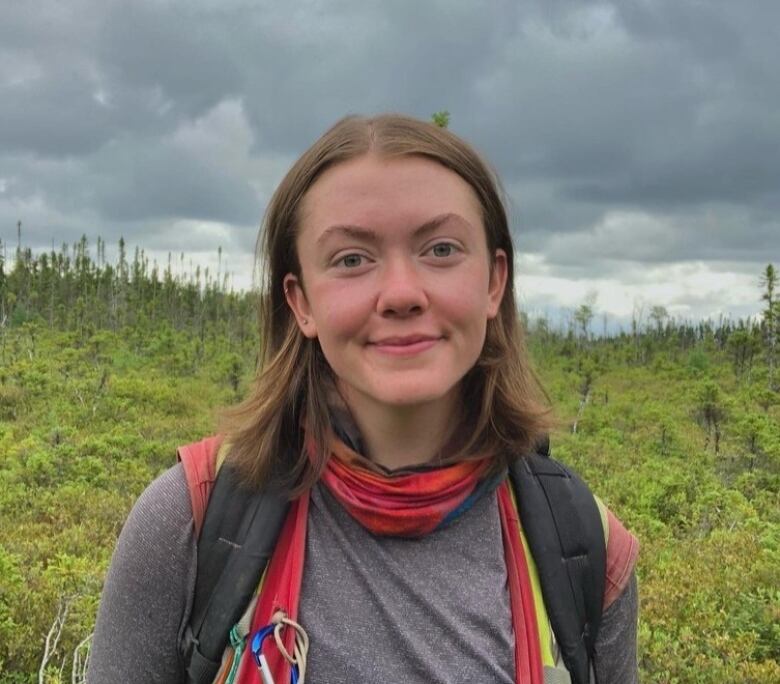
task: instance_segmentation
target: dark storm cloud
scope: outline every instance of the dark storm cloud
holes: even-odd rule
[[[139,147],[133,142],[106,146],[90,166],[95,181],[94,204],[102,216],[120,221],[137,221],[145,219],[180,218],[243,224],[254,222],[260,213],[258,198],[245,180],[236,176],[232,169],[224,168],[169,145]]]
[[[100,36],[105,29],[106,11],[112,4],[83,0],[65,4],[57,2],[15,3],[3,6],[0,31],[0,151],[23,151],[42,157],[78,156],[91,153],[116,136],[131,131],[148,130],[157,134],[176,125],[161,105],[159,92],[152,89],[140,89],[132,83],[112,82],[98,54]],[[143,36],[137,36],[139,43],[143,43]]]
[[[780,223],[774,210],[780,200],[780,93],[773,67],[779,51],[772,27],[780,21],[780,6],[775,3],[705,3],[625,2],[608,5],[554,3],[536,15],[525,15],[502,68],[481,89],[484,99],[498,104],[493,112],[484,111],[485,121],[469,132],[469,137],[481,139],[507,177],[516,179],[513,196],[520,208],[519,235],[527,234],[533,245],[552,259],[598,258],[605,253],[594,229],[616,210],[640,211],[667,216],[673,237],[646,249],[630,223],[624,226],[626,239],[608,245],[610,253],[672,261],[688,258],[742,258],[755,261],[780,252]],[[572,248],[556,250],[551,242],[564,232],[583,234],[576,242],[585,252]],[[770,217],[757,223],[750,220],[761,212]],[[512,130],[511,144],[500,144]]]
[[[654,138],[624,134],[643,131],[654,134],[660,129],[679,133],[720,115],[739,124],[743,115],[762,111],[771,114],[778,95],[765,89],[770,85],[777,48],[773,34],[780,8],[772,1],[741,3],[632,2],[628,0],[617,3],[552,3],[558,14],[542,11],[523,15],[512,43],[506,45],[506,59],[487,86],[495,94],[505,91],[515,96],[500,98],[501,113],[519,103],[525,108],[515,110],[518,133],[545,123],[555,128],[555,136],[545,125],[541,141],[552,142],[563,133],[563,142],[575,142],[575,151],[587,145],[588,137],[604,142],[614,138],[645,146],[650,143],[670,141],[668,137]],[[586,124],[594,136],[575,135],[571,123]],[[545,113],[552,119],[544,122]]]
[[[3,89],[3,103],[0,107],[0,148],[9,151],[25,151],[44,156],[62,156],[93,152],[113,136],[116,132],[108,112],[92,99],[92,87],[81,78],[66,70],[53,71],[34,82],[22,82]],[[55,102],[60,104],[54,109]]]
[[[427,118],[432,112],[447,108],[460,114],[462,124],[468,121],[476,104],[470,98],[469,87],[489,72],[500,58],[499,49],[516,24],[517,4],[506,1],[492,3],[488,12],[481,4],[469,2],[374,2],[322,3],[315,14],[305,18],[299,32],[283,32],[283,42],[277,37],[272,44],[281,68],[274,70],[263,69],[268,51],[252,49],[251,61],[258,66],[246,72],[251,84],[246,100],[249,113],[265,144],[281,150],[300,152],[328,126],[347,113],[368,113],[380,111],[400,111]],[[289,107],[277,107],[274,103],[289,103]]]
[[[348,112],[401,111],[424,117],[444,107],[452,112],[452,129],[473,142],[495,164],[507,188],[520,252],[537,252],[562,273],[619,273],[621,262],[657,264],[689,260],[757,264],[780,255],[780,90],[776,73],[780,5],[772,0],[742,2],[665,0],[491,2],[343,0],[298,3],[221,1],[175,2],[77,0],[6,4],[0,26],[0,232],[5,240],[19,217],[47,245],[47,233],[100,231],[111,238],[130,231],[164,249],[169,224],[171,246],[180,244],[181,221],[229,225],[244,246],[285,166],[335,120]]]
[[[224,222],[239,225],[254,224],[262,211],[259,199],[245,178],[238,176],[232,168],[208,160],[170,143],[160,142],[156,145],[147,140],[129,139],[109,143],[96,154],[83,160],[71,159],[40,160],[15,157],[0,160],[0,175],[11,178],[3,194],[12,195],[20,202],[43,201],[51,210],[64,214],[87,211],[109,224],[165,219],[187,219]]]
[[[517,23],[516,3],[505,1],[493,3],[489,12],[472,2],[310,2],[298,8],[270,2],[236,6],[177,4],[162,6],[145,3],[122,3],[108,12],[99,35],[97,51],[103,74],[116,88],[129,87],[159,94],[171,111],[182,117],[198,117],[225,98],[241,95],[261,149],[288,154],[298,154],[329,125],[348,112],[395,110],[426,116],[443,106],[462,112],[465,121],[470,107],[469,85],[489,72],[500,57],[500,48]]]
[[[244,81],[243,72],[250,66],[241,60],[241,39],[236,34],[249,38],[242,30],[242,13],[214,6],[213,10],[191,3],[114,2],[98,35],[96,54],[107,82],[114,86],[159,94],[161,109],[182,118],[196,117],[206,112],[225,98],[241,92]]]

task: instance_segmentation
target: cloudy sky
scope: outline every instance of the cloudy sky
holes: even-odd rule
[[[294,159],[341,115],[392,110],[426,118],[439,109],[451,112],[451,129],[476,145],[497,168],[507,191],[518,252],[518,287],[525,310],[560,318],[590,297],[615,325],[656,304],[683,318],[753,315],[760,310],[759,274],[770,260],[780,267],[780,4],[775,0],[625,0],[595,3],[584,0],[310,0],[303,2],[252,0],[48,0],[0,0],[0,238],[12,254],[19,219],[25,245],[44,250],[86,235],[93,245],[98,235],[114,247],[121,236],[164,264],[168,253],[214,268],[220,245],[237,286],[248,286],[258,224],[272,191]]]

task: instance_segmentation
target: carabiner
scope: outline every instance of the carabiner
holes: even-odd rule
[[[263,684],[276,684],[272,673],[265,657],[262,653],[262,647],[265,640],[268,636],[272,635],[276,626],[275,624],[271,624],[258,630],[253,637],[251,646],[251,650],[261,676]],[[291,684],[297,684],[299,673],[297,664],[291,664]]]

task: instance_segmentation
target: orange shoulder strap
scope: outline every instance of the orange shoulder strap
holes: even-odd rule
[[[205,515],[207,505],[216,477],[217,466],[216,468],[217,455],[221,439],[221,436],[211,436],[200,441],[178,447],[177,452],[178,459],[183,465],[191,501],[194,525],[196,537],[199,537]]]

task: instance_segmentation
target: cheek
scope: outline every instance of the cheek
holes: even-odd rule
[[[372,309],[370,300],[365,294],[365,290],[345,282],[323,284],[312,289],[312,312],[318,328],[318,335],[327,346],[327,340],[352,337],[359,333]]]
[[[460,279],[449,288],[442,292],[440,300],[442,310],[448,319],[469,330],[477,331],[486,327],[488,312],[487,277],[477,273],[476,277]]]

